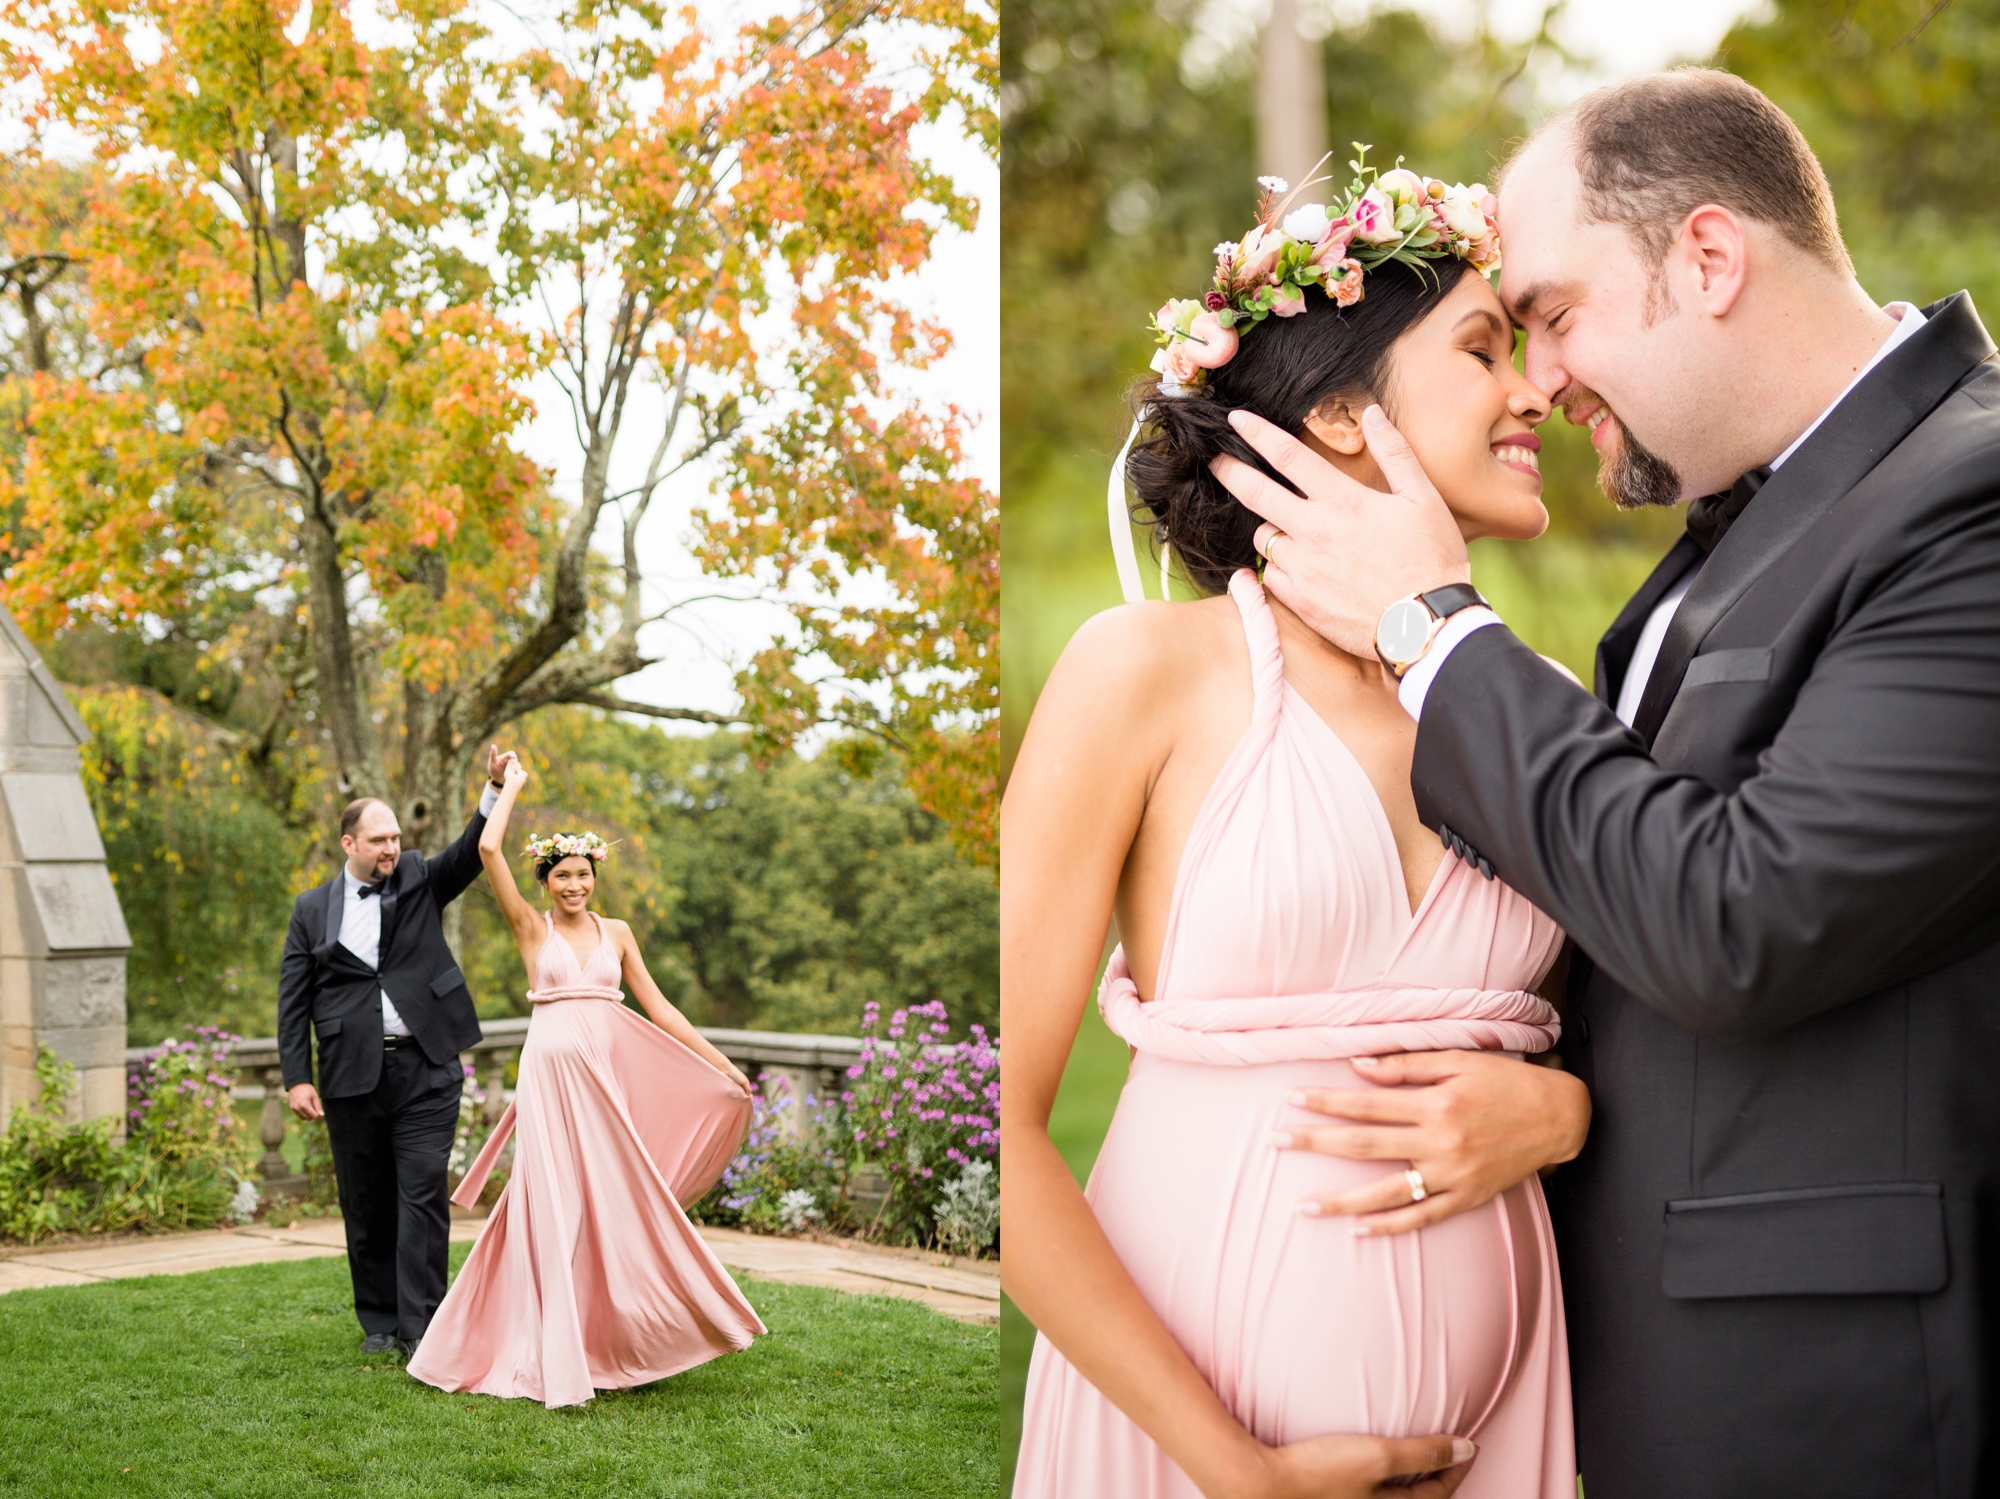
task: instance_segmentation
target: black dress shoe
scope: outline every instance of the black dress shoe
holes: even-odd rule
[[[394,1346],[403,1357],[405,1365],[414,1357],[421,1343],[421,1339],[410,1339],[396,1338]]]
[[[397,1341],[391,1333],[371,1333],[365,1337],[361,1351],[366,1354],[385,1353],[397,1346]]]

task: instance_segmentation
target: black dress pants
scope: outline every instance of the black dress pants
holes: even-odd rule
[[[443,1065],[430,1062],[416,1045],[385,1050],[381,1077],[371,1094],[323,1100],[344,1220],[356,1314],[365,1333],[421,1339],[446,1290],[449,1224],[448,1163],[459,1111],[463,1069],[456,1056]]]

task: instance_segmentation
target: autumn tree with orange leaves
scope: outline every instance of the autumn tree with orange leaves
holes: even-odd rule
[[[456,831],[475,753],[525,713],[563,703],[746,724],[773,750],[826,722],[900,749],[918,798],[989,862],[997,753],[997,498],[963,471],[964,415],[912,393],[949,338],[896,300],[893,279],[922,265],[938,225],[970,226],[973,207],[910,147],[913,128],[952,112],[991,147],[994,22],[980,6],[947,0],[805,5],[724,35],[659,5],[570,3],[534,20],[532,46],[511,46],[454,0],[390,0],[364,37],[341,5],[250,0],[12,0],[0,9],[0,79],[33,135],[0,176],[0,276],[14,365],[0,409],[0,496],[11,524],[1,597],[36,630],[52,635],[85,621],[134,632],[203,612],[217,597],[252,598],[286,676],[251,758],[294,734],[315,743],[339,792],[389,799],[417,847]],[[734,714],[627,704],[615,684],[646,665],[637,527],[662,494],[722,474],[697,526],[703,567],[783,599],[795,625],[743,668]],[[570,402],[583,482],[573,504],[516,447],[533,379],[553,370]],[[614,491],[614,457],[632,444],[645,458],[638,485]],[[631,432],[635,395],[652,383],[666,420]]]

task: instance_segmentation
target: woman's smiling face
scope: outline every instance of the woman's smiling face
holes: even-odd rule
[[[1497,295],[1480,275],[1469,273],[1391,347],[1379,400],[1456,518],[1466,538],[1532,539],[1548,526],[1538,466],[1540,443],[1533,430],[1549,415],[1550,401],[1513,366],[1514,333]],[[1307,420],[1307,441],[1354,477],[1385,491],[1389,486],[1360,439],[1358,407],[1337,401]]]
[[[572,855],[564,858],[549,870],[545,883],[553,905],[572,915],[586,908],[594,890],[595,874],[594,861],[583,855]]]

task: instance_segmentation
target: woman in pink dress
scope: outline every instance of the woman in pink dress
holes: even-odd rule
[[[1372,1090],[1389,1054],[1477,1049],[1522,1059],[1557,1039],[1557,1012],[1540,993],[1563,940],[1550,920],[1420,824],[1408,780],[1415,730],[1385,663],[1343,655],[1266,595],[1254,571],[1257,520],[1220,486],[1209,465],[1226,456],[1258,462],[1230,424],[1232,410],[1253,410],[1380,490],[1363,414],[1381,402],[1469,536],[1532,538],[1545,527],[1534,431],[1549,402],[1514,369],[1512,326],[1481,272],[1499,261],[1483,194],[1395,172],[1328,205],[1272,203],[1241,245],[1225,246],[1211,293],[1160,309],[1161,379],[1140,387],[1129,475],[1146,518],[1206,598],[1190,603],[1129,602],[1080,628],[1045,686],[1013,769],[1003,809],[1004,1283],[1037,1326],[1014,1499],[1346,1499],[1392,1491],[1476,1499],[1575,1499],[1576,1485],[1559,1278],[1535,1165],[1497,1196],[1424,1176],[1410,1161],[1351,1161],[1314,1150],[1319,1089]],[[1086,1190],[1076,1187],[1046,1126],[1109,923],[1121,937],[1098,994],[1104,1021],[1133,1049],[1130,1073]],[[1116,474],[1112,510],[1128,598],[1141,598]],[[1435,1186],[1419,1227],[1406,1215]]]
[[[664,1378],[750,1344],[766,1327],[683,1212],[717,1179],[742,1142],[752,1110],[749,1080],[691,1026],[651,980],[628,925],[588,910],[604,845],[594,834],[562,835],[530,844],[551,909],[538,913],[519,895],[502,849],[509,817],[527,773],[515,762],[478,846],[491,884],[531,976],[533,1017],[521,1056],[516,1098],[464,1178],[453,1201],[472,1206],[510,1134],[516,1139],[513,1171],[472,1252],[408,1364],[410,1375],[444,1389],[537,1399],[551,1407],[587,1402],[597,1389],[627,1388]],[[650,1024],[622,1005],[621,977],[653,1020]]]

